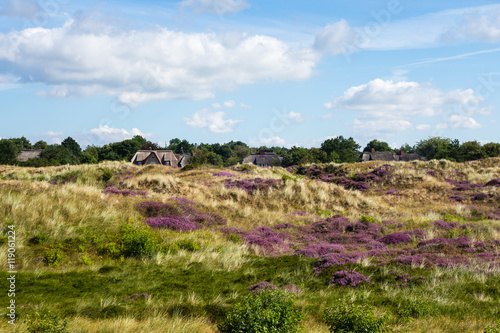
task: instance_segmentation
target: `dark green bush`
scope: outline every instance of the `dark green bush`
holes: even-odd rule
[[[26,323],[28,327],[27,330],[30,333],[69,333],[67,326],[68,324],[66,320],[62,320],[58,315],[50,312],[44,312],[42,313],[35,313],[35,316],[32,318],[31,316],[27,316]]]
[[[304,317],[304,313],[293,308],[294,299],[293,296],[285,292],[278,290],[266,290],[256,294],[252,294],[246,297],[242,302],[235,305],[229,310],[223,321],[218,324],[218,328],[221,333],[235,333],[239,332],[252,333],[271,332],[282,333],[290,333],[299,332],[300,328],[299,324]]]
[[[182,171],[189,171],[197,168],[201,166],[200,165],[199,163],[191,163],[193,164],[189,164],[185,166],[180,170]]]
[[[387,332],[391,332],[390,328],[386,326],[387,322],[391,317],[388,315],[384,315],[379,318],[376,317],[371,306],[365,305],[355,305],[352,301],[344,300],[340,300],[333,306],[325,309],[324,321],[329,327],[330,332],[335,333],[345,333],[349,332],[354,333],[368,332],[372,333]]]
[[[135,226],[131,223],[127,223],[120,228],[122,249],[122,254],[127,257],[145,257],[152,256],[158,249],[157,241],[156,240],[151,233],[148,226]]]
[[[29,239],[29,243],[37,245],[38,244],[42,244],[48,240],[48,235],[45,233],[42,232],[37,235]]]
[[[102,173],[100,179],[105,183],[107,183],[112,177],[113,179],[113,171],[111,169],[105,168],[107,169],[102,169]]]

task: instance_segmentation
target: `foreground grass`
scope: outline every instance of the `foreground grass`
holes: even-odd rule
[[[396,168],[391,177],[364,193],[347,190],[337,185],[300,178],[283,180],[282,188],[249,194],[242,190],[225,188],[223,178],[213,176],[217,169],[204,168],[186,172],[158,166],[150,166],[134,169],[127,163],[109,162],[94,166],[55,167],[35,169],[0,166],[0,220],[4,229],[9,223],[15,225],[18,274],[16,301],[19,319],[16,331],[26,330],[22,323],[26,316],[42,309],[56,312],[68,319],[70,332],[216,332],[216,323],[228,308],[247,294],[249,286],[263,280],[280,287],[294,284],[300,291],[295,304],[305,312],[304,332],[328,332],[322,321],[322,311],[340,299],[347,298],[375,306],[379,313],[395,313],[412,299],[419,297],[430,302],[434,310],[432,315],[405,321],[395,315],[389,324],[399,332],[480,332],[500,316],[500,271],[484,262],[467,267],[444,268],[388,263],[381,265],[365,260],[339,267],[330,267],[317,276],[312,270],[317,259],[289,255],[263,256],[234,237],[228,237],[215,230],[206,229],[187,233],[151,229],[151,234],[164,249],[141,259],[125,257],[112,249],[121,226],[131,220],[136,226],[143,223],[135,205],[144,200],[166,202],[169,197],[183,197],[199,203],[202,211],[215,211],[228,219],[227,225],[244,230],[286,222],[301,226],[338,213],[355,220],[368,215],[378,222],[396,218],[404,224],[404,229],[425,228],[428,239],[439,236],[429,223],[440,218],[461,224],[474,223],[468,235],[476,241],[500,240],[500,221],[469,217],[476,210],[487,211],[499,206],[499,188],[484,188],[492,199],[458,204],[447,199],[452,186],[443,179],[457,176],[477,183],[500,177],[500,158],[464,164],[438,161],[393,164]],[[365,284],[356,288],[327,286],[333,272],[345,267],[369,277],[374,284]],[[239,173],[233,168],[239,179],[263,178],[280,179],[289,172],[280,168],[263,169],[252,167],[248,173]],[[110,181],[130,191],[146,191],[148,197],[107,195],[101,192]],[[7,244],[0,246],[1,279],[6,280]],[[349,168],[352,174],[380,164],[367,163],[335,168]],[[308,213],[313,220],[291,216],[296,211]],[[404,274],[411,276],[411,282],[401,282],[397,277]],[[397,188],[399,196],[385,196],[384,192]],[[429,169],[442,173],[439,177],[428,176]],[[60,254],[54,262],[48,261],[47,255]],[[0,331],[12,328],[2,320]],[[149,296],[126,300],[135,293]],[[1,294],[0,302],[7,305],[7,295]],[[173,244],[189,244],[184,248],[172,248]],[[385,234],[393,231],[390,226],[383,229]],[[116,172],[112,178],[106,179],[109,172]],[[0,315],[6,316],[3,306]]]

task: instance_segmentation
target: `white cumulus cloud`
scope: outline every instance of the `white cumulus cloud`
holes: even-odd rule
[[[129,139],[136,135],[145,136],[151,136],[151,133],[142,133],[139,129],[135,128],[131,129],[130,131],[122,128],[113,128],[107,125],[104,125],[97,128],[92,129],[85,133],[84,133],[88,140],[89,141],[94,142],[98,144],[106,144],[112,142],[117,142]]]
[[[240,85],[256,83],[261,80],[280,81],[308,79],[311,75],[314,67],[320,59],[317,53],[308,48],[297,49],[278,39],[270,36],[241,34],[221,35],[214,33],[185,33],[160,27],[144,30],[123,31],[111,26],[93,25],[78,21],[70,20],[64,26],[48,29],[39,27],[5,33],[0,33],[0,60],[13,76],[20,78],[20,83],[44,83],[52,88],[39,94],[43,96],[86,96],[106,94],[117,97],[120,102],[133,106],[152,100],[185,98],[198,100],[213,97],[216,92],[231,90]]]
[[[250,141],[250,145],[258,147],[259,146],[265,146],[269,147],[276,146],[282,146],[280,147],[286,146],[286,141],[280,137],[278,136],[273,136],[275,137],[263,138],[262,138],[256,141]]]
[[[416,128],[418,130],[428,130],[432,128],[432,126],[428,124],[419,124],[421,125],[417,125]]]
[[[387,137],[409,129],[412,125],[412,119],[419,117],[434,117],[441,116],[446,118],[445,126],[453,128],[476,128],[480,126],[470,115],[483,113],[484,108],[479,107],[483,100],[480,96],[476,95],[472,89],[456,90],[445,92],[426,83],[407,81],[394,82],[390,80],[376,79],[365,84],[349,88],[339,97],[324,105],[331,110],[356,111],[360,113],[353,124],[354,130],[362,135],[370,136],[375,134]],[[447,110],[459,110],[467,116],[447,116]],[[416,127],[419,131],[429,129],[431,125],[423,124]]]
[[[304,121],[304,116],[300,113],[292,111],[289,112],[289,113],[284,116],[284,118],[289,119],[295,122],[299,123]]]
[[[215,112],[205,109],[201,110],[196,112],[189,117],[185,117],[184,119],[187,125],[192,127],[203,128],[208,128],[211,132],[216,133],[229,133],[234,131],[236,124],[242,122],[242,120],[235,120],[226,118],[226,113],[221,111]]]

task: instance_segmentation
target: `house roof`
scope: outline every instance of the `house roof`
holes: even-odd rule
[[[25,150],[21,151],[17,157],[17,160],[23,162],[24,162],[30,159],[37,158],[38,158],[43,149],[27,149],[29,150]]]
[[[373,153],[367,153],[370,154],[370,160],[390,161],[395,161],[394,155],[390,152],[377,152]]]
[[[283,157],[273,152],[265,152],[260,153],[255,153],[243,159],[243,163],[252,163],[260,165],[273,165],[277,160],[280,164],[283,158]]]
[[[159,161],[173,161],[172,165],[177,163],[177,159],[173,152],[170,150],[138,150],[134,156],[131,160],[132,163],[146,160],[150,155],[150,154],[154,154]]]

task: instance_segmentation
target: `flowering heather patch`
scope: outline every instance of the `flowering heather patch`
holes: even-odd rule
[[[213,176],[224,177],[237,177],[237,176],[231,173],[225,172],[216,172],[218,173],[214,173]]]
[[[317,275],[321,273],[323,269],[334,266],[344,265],[348,263],[356,263],[362,259],[368,256],[368,253],[364,252],[352,252],[350,253],[331,253],[326,255],[321,258],[315,263],[314,272]]]
[[[480,201],[489,199],[491,197],[488,194],[480,192],[471,197],[471,200],[476,201]]]
[[[309,214],[304,212],[298,211],[300,212],[294,212],[289,214],[289,215],[294,216],[306,216]]]
[[[239,188],[245,190],[247,193],[252,194],[257,190],[261,191],[266,190],[270,188],[277,188],[282,181],[275,179],[270,179],[254,178],[256,179],[234,180],[228,180],[223,184],[227,188]]]
[[[346,252],[345,247],[341,245],[324,243],[325,242],[318,242],[320,243],[309,244],[302,248],[296,250],[294,255],[299,255],[307,257],[319,257],[331,253],[341,253]]]
[[[500,187],[500,178],[496,178],[494,179],[493,179],[487,182],[484,186],[485,187]]]
[[[248,289],[251,292],[255,294],[257,294],[263,291],[272,290],[277,289],[278,287],[266,281],[262,281],[264,282],[259,282],[256,284],[249,286]]]
[[[281,223],[279,224],[275,224],[273,227],[273,228],[278,229],[290,229],[294,227],[294,225],[290,223]]]
[[[137,204],[135,208],[145,217],[169,216],[175,216],[180,215],[180,211],[175,206],[168,204],[159,202],[148,201]]]
[[[159,217],[149,218],[144,222],[148,225],[153,228],[163,229],[167,229],[184,232],[192,231],[200,228],[201,226],[197,223],[191,221],[185,218],[177,216],[178,217]]]
[[[427,169],[425,174],[431,176],[436,176],[436,171],[431,169]]]
[[[126,297],[122,299],[127,302],[136,302],[142,299],[146,300],[150,298],[150,295],[146,293],[141,294],[135,293],[131,295]]]
[[[223,225],[227,224],[227,220],[218,214],[214,212],[210,212],[206,213],[201,213],[195,216],[194,219],[195,222],[202,224],[206,226]]]
[[[411,256],[403,255],[393,260],[394,263],[397,263],[405,265],[420,264],[423,262],[425,262],[425,260],[423,257],[419,256]]]
[[[112,187],[107,187],[101,192],[104,194],[113,194],[125,196],[141,196],[146,197],[147,195],[147,193],[143,191],[142,191],[120,190],[116,188]]]
[[[447,230],[453,229],[458,227],[458,223],[454,222],[447,223],[447,222],[440,220],[438,220],[433,223],[433,224],[435,227]]]
[[[362,191],[360,192],[367,191],[370,187],[370,185],[364,182],[360,181],[354,181],[348,178],[341,178],[337,183],[337,184],[342,186],[346,189],[352,189]]]
[[[355,287],[362,283],[370,283],[370,279],[367,277],[355,271],[347,270],[342,270],[334,273],[332,278],[329,283],[329,286],[337,285],[340,286],[344,286]]]
[[[465,197],[457,195],[453,195],[448,198],[452,201],[456,201],[459,202],[467,200],[465,198]]]
[[[387,245],[394,244],[406,244],[410,242],[411,242],[412,238],[409,234],[405,233],[390,233],[392,234],[388,234],[380,239],[378,241],[383,243]]]
[[[384,194],[387,195],[394,195],[398,193],[398,191],[394,189],[390,190],[389,190]]]

